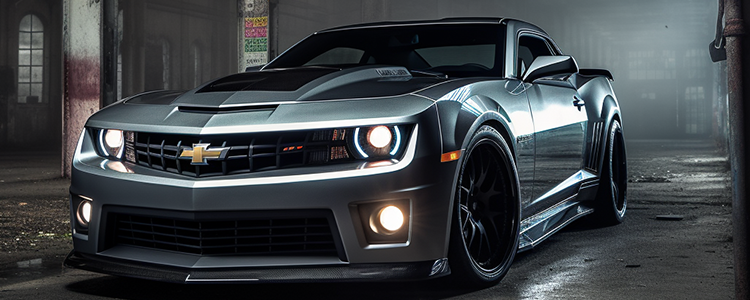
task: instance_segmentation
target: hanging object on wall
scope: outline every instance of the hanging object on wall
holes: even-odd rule
[[[268,0],[241,0],[242,24],[243,24],[241,50],[241,60],[240,71],[244,70],[249,67],[265,65],[268,61],[268,26],[269,4]]]

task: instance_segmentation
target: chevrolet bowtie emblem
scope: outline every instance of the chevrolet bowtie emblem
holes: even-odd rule
[[[210,143],[203,143],[199,144],[193,144],[192,149],[188,148],[183,148],[179,158],[191,158],[191,165],[208,165],[207,160],[215,160],[224,159],[226,155],[229,148],[224,147],[214,148],[209,148]]]

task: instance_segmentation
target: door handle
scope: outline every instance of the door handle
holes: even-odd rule
[[[574,96],[573,104],[576,108],[577,106],[578,111],[581,111],[581,107],[585,105],[585,102],[581,99],[576,96]]]

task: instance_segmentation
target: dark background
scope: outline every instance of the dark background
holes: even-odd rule
[[[716,0],[649,0],[615,1],[578,0],[563,1],[543,0],[514,1],[484,0],[461,1],[453,0],[296,0],[253,0],[255,7],[267,6],[269,13],[269,57],[274,57],[315,30],[355,23],[381,21],[473,16],[512,17],[535,23],[547,31],[566,53],[575,57],[581,68],[608,68],[615,76],[614,86],[623,111],[625,132],[628,139],[714,139],[722,146],[726,144],[726,86],[725,63],[711,63],[707,45],[714,38],[718,4]],[[236,72],[242,68],[238,62],[239,8],[246,3],[236,0],[210,1],[193,0],[171,1],[163,0],[143,1],[101,0],[102,20],[92,20],[106,25],[102,40],[102,66],[116,73],[101,91],[101,106],[145,90],[162,89],[188,89],[213,78]],[[64,122],[74,122],[61,117],[65,96],[63,38],[76,28],[63,25],[64,2],[39,0],[0,0],[0,143],[0,152],[27,151],[61,151]],[[20,58],[20,53],[29,43],[21,26],[24,16],[36,16],[42,24],[42,43],[33,43],[44,57],[31,81],[43,84],[43,92],[37,97],[28,98],[22,94],[20,81],[30,81],[21,69],[28,68]]]

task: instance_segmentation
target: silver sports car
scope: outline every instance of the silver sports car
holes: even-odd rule
[[[264,66],[215,80],[188,91],[152,91],[124,99],[94,114],[85,125],[74,156],[70,191],[73,250],[65,261],[67,266],[116,275],[182,283],[393,280],[434,278],[454,273],[456,280],[478,286],[496,283],[506,274],[517,252],[529,249],[581,216],[600,225],[621,223],[626,210],[627,172],[621,113],[606,70],[580,69],[573,57],[565,55],[542,29],[519,20],[483,18],[365,24],[335,28],[312,34]]]

